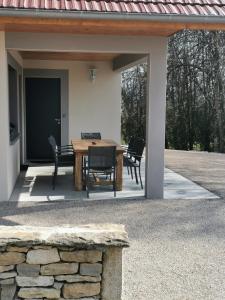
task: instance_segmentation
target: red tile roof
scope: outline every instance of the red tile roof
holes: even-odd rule
[[[98,12],[123,13],[140,13],[152,15],[158,14],[165,15],[179,15],[212,16],[225,16],[225,0],[104,0],[34,0],[0,0],[0,8],[32,9],[39,10],[72,11]]]

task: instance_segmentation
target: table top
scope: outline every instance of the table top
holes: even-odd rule
[[[124,151],[124,149],[119,144],[112,140],[108,139],[100,139],[102,140],[96,139],[73,139],[71,142],[74,150],[76,153],[79,152],[85,153],[88,151],[88,147],[91,146],[114,146],[118,147],[116,149],[117,153],[123,153]]]

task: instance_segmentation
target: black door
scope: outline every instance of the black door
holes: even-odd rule
[[[60,79],[56,78],[26,78],[25,82],[26,100],[26,133],[27,155],[27,159],[31,160],[49,160],[52,156],[51,149],[48,143],[48,139],[49,135],[53,135],[56,139],[58,145],[61,145],[61,120]]]

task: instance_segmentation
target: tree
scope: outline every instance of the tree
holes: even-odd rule
[[[176,34],[169,39],[168,58],[167,110],[166,131],[166,146],[169,148],[187,150],[197,149],[199,150],[225,152],[225,42],[225,33],[218,31],[213,32],[205,31],[190,31],[186,30]],[[122,75],[122,137],[126,143],[132,135],[138,135],[145,138],[146,116],[145,112],[146,104],[146,94],[147,68],[146,64],[142,64],[126,71]]]
[[[136,135],[141,137],[145,139],[146,129],[146,94],[147,68],[146,64],[141,64],[122,73],[122,116],[121,123],[122,139],[128,144],[130,137]]]

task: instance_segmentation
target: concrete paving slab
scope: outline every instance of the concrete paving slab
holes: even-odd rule
[[[56,189],[53,192],[51,184],[54,167],[50,165],[33,165],[35,166],[30,166],[26,172],[21,173],[11,197],[11,201],[35,201],[39,202],[48,201],[74,200],[78,201],[109,200],[115,197],[114,196],[111,187],[95,188],[91,191],[89,200],[87,199],[85,191],[78,192],[74,190],[74,187],[71,167],[60,168],[58,173]],[[165,167],[164,196],[165,199],[212,199],[219,197],[208,191],[190,180]],[[118,192],[117,193],[116,199],[121,199],[125,198],[134,199],[141,197],[142,199],[144,196],[144,189],[141,189],[140,183],[137,185],[134,179],[132,180],[125,167],[124,169],[123,176],[123,190]],[[143,184],[145,184],[145,175],[144,164],[142,167],[142,174]]]

